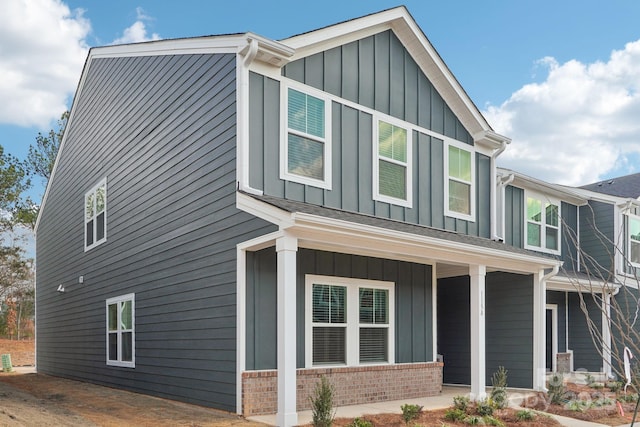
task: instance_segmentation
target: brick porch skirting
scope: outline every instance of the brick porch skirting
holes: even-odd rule
[[[335,390],[334,405],[341,406],[439,395],[442,390],[442,378],[443,363],[437,362],[401,364],[374,366],[305,369],[297,369],[297,411],[305,410],[311,407],[309,398],[312,394],[321,376],[325,376],[333,385]],[[260,371],[247,371],[242,373],[242,410],[244,416],[272,414],[277,412],[277,370],[264,370]]]

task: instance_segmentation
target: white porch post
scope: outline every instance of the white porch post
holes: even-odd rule
[[[533,367],[534,371],[533,378],[533,386],[534,390],[545,391],[546,367],[546,280],[543,270],[533,276]]]
[[[278,400],[277,425],[281,427],[288,427],[297,425],[296,376],[296,267],[297,239],[286,233],[276,240],[277,262],[277,354]]]
[[[603,359],[603,371],[607,378],[611,378],[612,372],[611,365],[612,361],[611,346],[611,325],[610,321],[611,317],[611,293],[607,292],[603,292],[602,322]]]
[[[482,265],[469,265],[470,285],[470,317],[471,339],[471,394],[473,399],[481,399],[485,397],[486,393],[486,357],[485,334],[485,286],[486,266]]]

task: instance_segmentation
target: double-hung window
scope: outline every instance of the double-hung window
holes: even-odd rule
[[[107,196],[106,177],[89,191],[85,195],[84,203],[85,215],[85,250],[90,249],[106,241],[106,222]]]
[[[286,90],[286,134],[282,139],[284,144],[281,148],[281,178],[287,180],[328,189],[331,189],[331,149],[329,137],[330,127],[330,102],[318,94],[314,95],[289,87]]]
[[[475,211],[475,168],[474,153],[459,146],[455,145],[448,145],[445,152],[445,164],[447,167],[447,182],[445,185],[445,213],[449,216],[467,220],[474,221]]]
[[[374,199],[402,206],[411,207],[412,186],[411,175],[411,131],[405,128],[384,120],[377,120],[377,126],[374,133],[376,137],[375,149],[377,154],[374,160]]]
[[[640,267],[640,218],[639,216],[628,214],[628,246],[629,262],[636,267]]]
[[[394,284],[389,282],[306,275],[306,303],[307,307],[306,322],[306,363],[308,367],[317,366],[351,366],[363,364],[379,364],[394,363]]]
[[[560,202],[543,196],[527,192],[526,197],[525,223],[526,237],[526,248],[536,250],[558,254],[560,251]]]
[[[129,294],[127,295],[111,298],[106,301],[107,325],[106,337],[107,355],[107,365],[127,367],[135,367],[135,294]]]

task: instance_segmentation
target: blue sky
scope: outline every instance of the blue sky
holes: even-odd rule
[[[635,0],[601,1],[536,1],[406,0],[404,4],[472,99],[496,131],[513,139],[512,144],[499,160],[499,165],[517,170],[547,181],[575,185],[640,171],[640,3]],[[39,131],[48,131],[71,102],[89,47],[115,43],[251,31],[272,39],[279,39],[403,4],[380,0],[325,0],[320,2],[280,1],[211,1],[183,0],[179,2],[146,0],[3,0],[0,11],[0,100],[0,143],[11,153],[23,158]],[[37,199],[44,191],[40,184],[32,192]]]

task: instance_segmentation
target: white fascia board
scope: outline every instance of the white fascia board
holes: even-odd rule
[[[408,233],[303,213],[298,212],[291,215],[294,222],[288,229],[303,241],[323,242],[351,248],[356,248],[360,246],[369,250],[376,250],[380,253],[388,253],[403,254],[418,259],[442,262],[460,263],[462,258],[466,264],[484,265],[517,271],[536,272],[542,269],[547,269],[562,265],[562,261],[531,255],[504,251]]]
[[[583,206],[587,204],[588,200],[584,195],[567,187],[549,183],[508,169],[498,168],[498,173],[504,176],[513,175],[514,179],[511,183],[513,186],[529,190],[532,190],[541,194],[551,196],[578,206]]]
[[[615,292],[615,290],[620,288],[620,285],[596,280],[580,279],[563,276],[556,276],[547,280],[546,285],[547,290],[561,291],[594,293]]]
[[[485,130],[472,135],[475,144],[486,148],[492,151],[502,148],[503,146],[511,143],[511,139],[505,136],[499,134],[491,130]]]
[[[236,191],[236,207],[241,210],[264,220],[273,224],[278,225],[281,229],[285,229],[293,225],[293,221],[292,214],[276,207],[260,201],[252,197]]]

